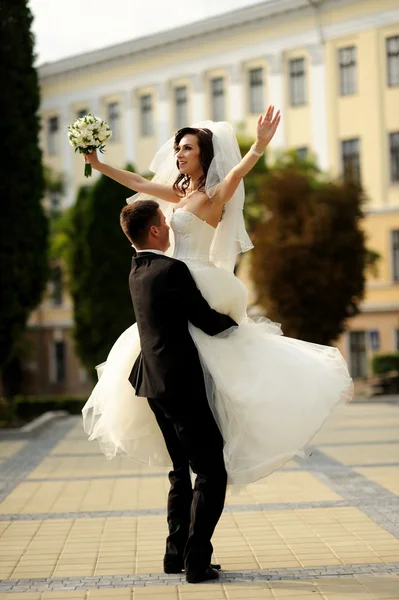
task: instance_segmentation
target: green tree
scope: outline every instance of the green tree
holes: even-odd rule
[[[120,212],[132,191],[102,175],[90,191],[81,188],[75,205],[72,210],[67,228],[70,247],[67,253],[69,288],[74,301],[75,341],[78,355],[88,370],[94,374],[94,367],[105,360],[113,344],[121,333],[136,321],[134,315],[128,284],[131,256],[129,242],[120,228],[119,219]],[[134,170],[128,165],[127,170]]]
[[[4,71],[0,131],[3,150],[0,171],[0,193],[3,205],[0,215],[0,258],[1,262],[0,277],[1,298],[0,313],[0,366],[4,392],[7,397],[13,394],[15,378],[12,374],[18,372],[14,362],[18,359],[18,351],[29,314],[39,303],[44,289],[48,273],[47,256],[47,243],[48,231],[47,220],[41,203],[44,186],[40,151],[38,141],[40,127],[38,113],[40,98],[36,71],[33,65],[34,57],[34,40],[31,32],[32,16],[26,0],[0,3],[0,60]]]
[[[252,276],[258,296],[258,303],[265,308],[270,319],[282,323],[284,333],[288,336],[322,344],[330,344],[343,332],[346,320],[359,313],[359,305],[364,295],[366,268],[375,267],[378,256],[366,248],[365,234],[361,226],[363,217],[362,207],[365,201],[365,196],[359,187],[351,183],[328,181],[311,163],[298,161],[291,153],[281,156],[275,167],[270,170],[261,192],[264,216],[255,228],[252,262]]]

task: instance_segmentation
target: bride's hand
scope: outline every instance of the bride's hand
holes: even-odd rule
[[[261,143],[262,145],[267,146],[273,137],[280,121],[280,113],[279,109],[274,115],[274,106],[270,105],[265,115],[259,117],[257,124],[257,141]]]
[[[96,150],[95,150],[88,154],[83,154],[85,164],[86,163],[90,163],[94,169],[97,169],[97,167],[100,163]]]

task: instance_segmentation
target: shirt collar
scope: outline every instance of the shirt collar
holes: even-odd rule
[[[148,248],[150,249],[141,250],[137,250],[137,255],[139,255],[145,253],[152,253],[160,255],[164,255],[166,254],[162,251],[157,249],[152,249]]]

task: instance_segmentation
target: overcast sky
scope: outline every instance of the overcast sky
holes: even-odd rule
[[[226,12],[260,3],[260,0],[88,0],[29,0],[29,4],[34,16],[33,30],[36,40],[37,63],[40,64],[125,41]]]

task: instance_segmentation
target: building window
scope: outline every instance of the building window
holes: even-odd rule
[[[85,117],[89,112],[89,109],[85,108],[83,109],[81,109],[76,112],[76,117],[77,119]]]
[[[61,193],[57,190],[50,190],[49,193],[49,208],[50,216],[52,217],[56,217],[60,215],[61,213]]]
[[[211,109],[212,119],[215,121],[223,121],[225,117],[225,105],[224,82],[224,78],[216,78],[211,80]]]
[[[399,229],[392,231],[392,265],[393,281],[399,281]]]
[[[308,148],[306,147],[300,147],[295,149],[295,151],[298,158],[299,159],[303,161],[307,160],[308,156]]]
[[[58,155],[59,135],[59,120],[57,116],[48,119],[47,138],[47,149],[48,155]]]
[[[60,266],[57,266],[52,269],[51,276],[51,294],[52,302],[53,306],[62,306],[63,302],[63,275],[62,270]]]
[[[354,378],[366,378],[368,374],[366,332],[364,331],[349,331],[350,341],[350,354],[351,376]]]
[[[51,374],[51,378],[52,382],[60,384],[65,382],[66,376],[66,345],[64,341],[55,341],[52,348],[53,354],[53,369]]]
[[[399,132],[394,132],[389,134],[389,139],[390,161],[390,181],[394,183],[399,181]]]
[[[387,70],[388,87],[399,86],[399,35],[398,35],[386,39]]]
[[[356,46],[352,46],[339,49],[339,65],[340,87],[340,95],[342,96],[355,94],[357,91],[356,54]]]
[[[118,102],[112,102],[107,105],[107,121],[110,128],[112,132],[112,136],[109,141],[116,142],[120,141],[120,106]]]
[[[360,184],[360,142],[358,138],[347,140],[341,142],[342,169],[344,178],[346,181]]]
[[[290,98],[290,102],[292,106],[297,106],[306,104],[306,93],[305,86],[306,88],[305,71],[305,58],[300,58],[298,59],[294,59],[289,61],[289,76]]]
[[[152,95],[144,95],[140,97],[140,111],[141,135],[144,137],[153,135],[153,118],[152,99]]]
[[[80,367],[78,371],[79,382],[83,384],[89,383],[90,382],[90,378],[89,373],[87,369],[83,367]]]
[[[188,125],[188,107],[187,86],[175,87],[175,125],[178,130]]]
[[[264,92],[263,69],[261,68],[258,68],[249,70],[249,112],[252,114],[262,113],[264,110]]]

